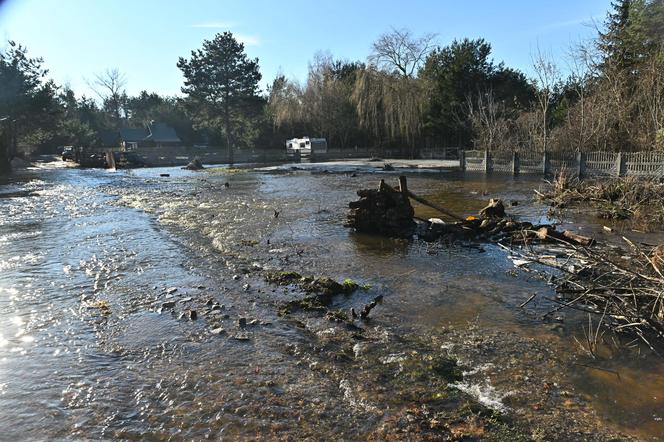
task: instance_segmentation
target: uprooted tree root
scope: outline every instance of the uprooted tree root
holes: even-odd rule
[[[555,178],[546,191],[542,192],[535,191],[540,200],[550,202],[554,209],[561,209],[576,206],[582,203],[588,203],[596,210],[599,217],[610,219],[627,219],[645,229],[661,228],[664,224],[664,186],[659,179],[648,179],[635,177],[607,178],[591,180],[580,180],[562,170]]]

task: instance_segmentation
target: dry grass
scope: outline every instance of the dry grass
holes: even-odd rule
[[[547,192],[537,194],[543,200],[550,201],[553,207],[560,209],[576,205],[587,203],[595,209],[600,217],[610,219],[622,219],[631,220],[634,225],[644,230],[660,230],[664,228],[664,185],[657,179],[646,179],[634,177],[608,178],[589,180],[580,180],[562,170],[550,184],[550,188]]]

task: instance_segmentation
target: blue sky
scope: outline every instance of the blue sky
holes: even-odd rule
[[[175,64],[179,56],[187,56],[216,33],[229,30],[245,43],[247,54],[260,59],[263,88],[280,72],[297,79],[305,79],[308,63],[317,51],[328,51],[337,58],[365,60],[373,40],[392,27],[411,29],[414,34],[437,33],[437,43],[444,46],[456,38],[484,38],[492,44],[494,59],[528,73],[532,53],[538,47],[551,54],[562,64],[571,44],[595,35],[588,25],[594,20],[601,24],[610,5],[610,0],[478,0],[474,1],[444,0],[375,1],[323,0],[242,1],[202,0],[177,1],[127,0],[0,0],[0,38],[15,40],[27,46],[32,55],[43,57],[52,77],[60,84],[68,84],[79,93],[91,94],[86,82],[95,73],[115,66],[127,75],[127,92],[133,95],[144,89],[165,94],[178,94],[183,79]]]

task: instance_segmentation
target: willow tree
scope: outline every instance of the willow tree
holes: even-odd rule
[[[269,89],[268,104],[268,109],[271,115],[275,128],[281,128],[285,126],[289,126],[294,127],[302,124],[305,117],[302,87],[295,81],[288,80],[284,75],[278,75],[273,82]]]
[[[396,75],[379,70],[373,67],[369,67],[358,74],[352,97],[356,107],[360,125],[378,138],[379,144],[385,141],[404,141],[410,145],[412,154],[415,141],[421,131],[425,105],[425,96],[421,80],[407,76]]]
[[[428,34],[419,38],[413,37],[409,31],[393,29],[391,33],[383,34],[372,46],[372,52],[368,58],[369,66],[357,75],[352,97],[355,104],[360,125],[377,137],[380,145],[384,141],[394,141],[405,142],[410,145],[412,155],[416,138],[421,134],[425,105],[425,92],[421,80],[415,76],[433,47],[434,34]]]
[[[353,134],[357,133],[357,117],[354,104],[351,99],[356,72],[364,68],[362,64],[339,60],[335,61],[330,55],[318,53],[310,64],[307,80],[303,85],[296,81],[287,79],[281,74],[273,82],[268,99],[270,115],[277,129],[291,129],[293,136],[299,130],[312,136],[327,138],[329,145],[341,148],[348,146]]]

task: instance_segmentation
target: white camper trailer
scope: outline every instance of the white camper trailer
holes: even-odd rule
[[[309,156],[327,152],[327,143],[325,138],[314,138],[305,137],[301,138],[294,138],[286,141],[286,148],[288,156]]]

